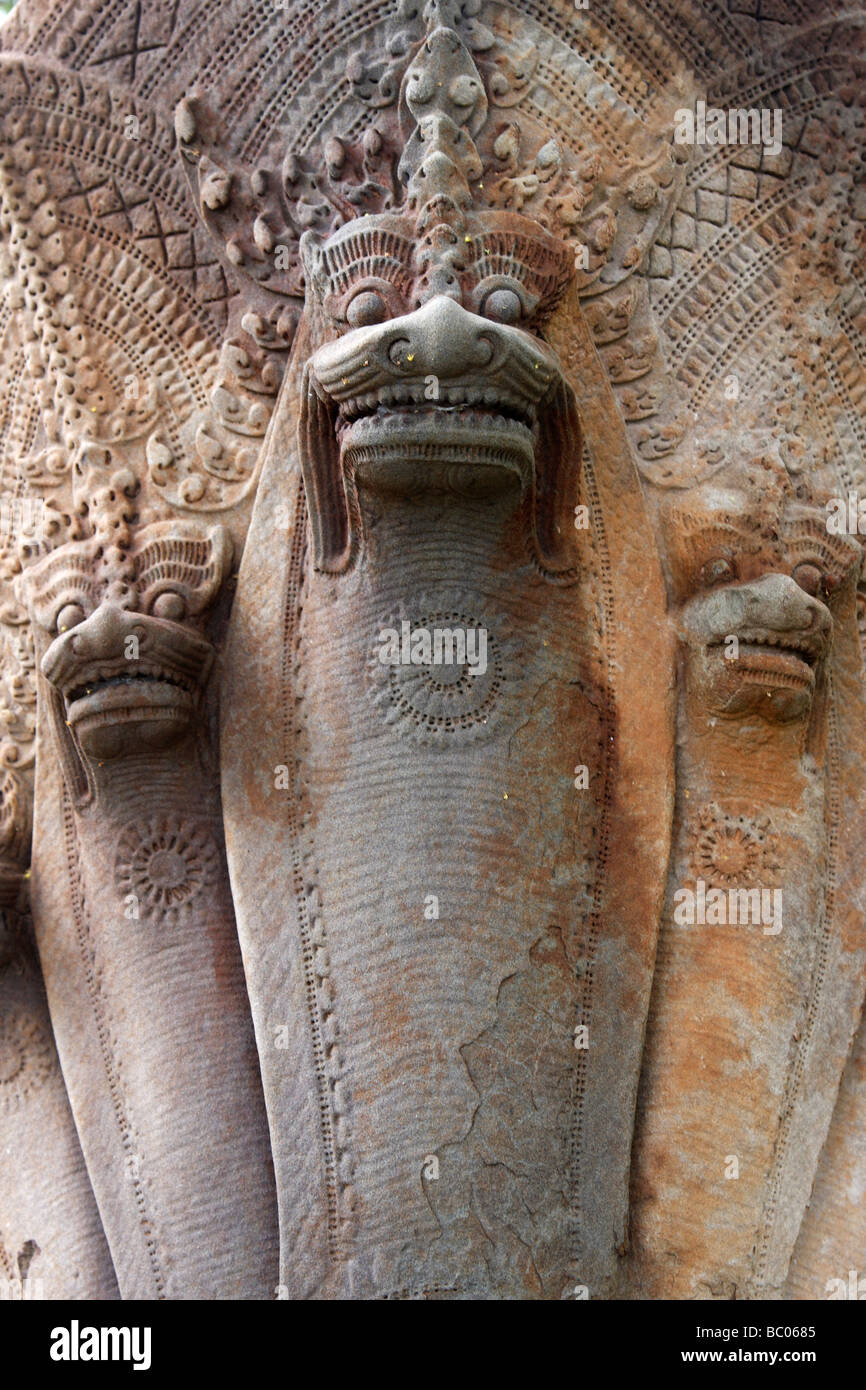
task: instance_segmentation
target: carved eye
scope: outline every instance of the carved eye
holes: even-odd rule
[[[374,290],[362,290],[351,301],[346,310],[346,320],[354,328],[374,325],[386,321],[389,312],[388,306],[383,297]]]
[[[813,563],[806,562],[796,565],[793,571],[793,577],[796,583],[807,593],[816,597],[821,591],[823,586],[823,575],[821,569]]]
[[[516,292],[507,288],[498,288],[490,292],[485,298],[481,307],[483,315],[490,320],[504,324],[512,325],[520,321],[523,313],[523,307],[520,298]]]
[[[86,616],[83,608],[78,603],[70,603],[63,606],[58,614],[56,622],[57,633],[61,634],[83,622]]]
[[[154,601],[152,611],[154,616],[163,619],[178,622],[182,621],[186,612],[186,603],[182,596],[172,591],[166,591],[158,595]]]
[[[709,587],[735,579],[736,575],[735,568],[732,562],[724,557],[717,557],[703,564],[700,573],[700,582],[702,586]]]

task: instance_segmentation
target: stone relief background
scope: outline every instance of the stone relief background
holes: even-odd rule
[[[827,3],[413,0],[233,0],[217,7],[192,0],[22,0],[0,33],[0,374],[0,898],[0,1264],[10,1289],[35,1280],[47,1298],[741,1299],[841,1297],[866,1257],[866,1098],[863,1077],[864,604],[858,501],[864,491],[865,11]],[[381,660],[382,632],[483,631],[486,667]],[[677,141],[681,112],[772,112],[774,139]],[[731,895],[757,893],[763,916],[746,925],[712,919]]]

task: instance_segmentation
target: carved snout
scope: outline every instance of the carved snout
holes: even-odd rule
[[[562,376],[556,357],[532,335],[506,324],[498,324],[468,311],[448,296],[439,295],[411,314],[367,327],[358,328],[319,349],[312,361],[314,383],[328,399],[341,405],[402,382],[425,384],[430,376],[443,383],[461,381],[476,387],[479,403],[496,407],[512,401],[534,409],[558,384]]]
[[[800,636],[816,656],[824,653],[832,628],[832,617],[825,604],[802,589],[790,576],[779,573],[768,573],[754,580],[711,591],[692,600],[683,610],[683,634],[689,642],[710,644],[723,640],[727,635],[757,632]]]
[[[53,641],[42,659],[42,672],[51,683],[64,692],[69,691],[70,683],[93,671],[117,667],[120,672],[130,676],[141,675],[150,667],[165,668],[166,676],[180,683],[199,686],[206,680],[213,654],[212,645],[199,634],[180,624],[131,611],[106,601],[100,605],[91,616]]]
[[[829,646],[833,623],[828,607],[785,574],[770,573],[751,581],[730,585],[692,599],[682,610],[680,632],[689,653],[687,668],[690,687],[699,694],[707,707],[727,715],[759,715],[772,722],[784,722],[807,713],[816,687],[818,668]]]

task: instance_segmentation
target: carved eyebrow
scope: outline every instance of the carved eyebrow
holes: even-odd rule
[[[472,237],[468,250],[471,257],[471,268],[478,280],[498,276],[509,277],[520,284],[539,301],[538,313],[550,313],[570,281],[573,271],[573,258],[570,251],[551,248],[549,242],[525,234],[496,229]]]
[[[860,560],[862,553],[860,545],[853,537],[827,532],[825,515],[817,513],[813,515],[803,514],[787,518],[782,533],[782,542],[785,554],[793,568],[798,564],[811,561],[816,563],[832,578],[840,582]]]
[[[753,552],[761,546],[760,533],[731,513],[724,512],[714,516],[709,514],[673,512],[668,520],[672,534],[669,544],[677,560],[685,567],[700,565],[717,554],[724,552]]]
[[[224,562],[221,552],[210,537],[196,537],[168,534],[147,540],[135,556],[136,578],[145,611],[155,595],[153,591],[169,584],[184,593],[190,612],[197,613],[206,606],[222,581]]]
[[[340,295],[362,278],[377,277],[389,280],[406,295],[411,289],[414,275],[413,264],[414,244],[397,233],[379,228],[357,230],[324,246],[321,253],[321,267],[329,282],[329,292]]]
[[[82,598],[96,604],[96,586],[92,575],[93,559],[89,549],[84,554],[77,542],[74,550],[62,547],[27,572],[26,582],[30,592],[32,606],[37,619],[42,625],[51,626],[55,610],[61,601],[67,601],[71,598]]]
[[[756,553],[766,545],[766,539],[745,519],[727,511],[713,512],[688,511],[684,508],[674,507],[668,513],[664,524],[668,562],[674,587],[678,595],[683,598],[691,591],[698,579],[703,565],[713,558],[735,559],[739,556]]]

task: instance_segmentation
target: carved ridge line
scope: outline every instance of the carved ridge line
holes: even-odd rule
[[[146,359],[134,348],[135,339],[132,334],[126,335],[105,319],[101,320],[90,312],[82,311],[80,315],[81,323],[104,338],[111,340],[120,351],[128,354],[129,364],[137,368],[137,374],[146,380],[153,374],[147,367]],[[170,409],[162,419],[162,425],[176,455],[180,455],[181,447],[177,416]],[[113,374],[104,363],[102,369],[111,381]]]
[[[285,802],[291,846],[290,853],[292,880],[296,899],[303,964],[304,989],[315,1072],[319,1120],[319,1132],[325,1170],[329,1256],[334,1263],[341,1263],[344,1258],[339,1217],[336,1133],[325,1061],[325,1051],[317,996],[313,946],[304,877],[300,827],[295,802],[290,791]],[[293,769],[293,780],[297,786],[301,758],[295,731],[296,708],[290,693],[293,689],[291,663],[297,646],[300,614],[302,610],[301,591],[303,565],[306,549],[306,509],[303,493],[299,491],[296,504],[295,525],[286,583],[283,625],[281,688],[284,694],[283,715],[283,762]]]
[[[826,376],[836,393],[840,403],[844,417],[860,449],[861,465],[866,458],[866,427],[848,391],[846,382],[841,375],[838,362],[833,360],[838,353],[834,352],[825,357],[823,363]],[[844,450],[840,450],[839,469],[849,490],[854,488],[854,480],[848,472],[846,464],[846,455]]]
[[[698,9],[689,16],[691,23],[684,23],[680,4],[659,0],[650,18],[666,34],[678,33],[676,47],[698,69],[702,62],[708,75],[717,70],[719,53],[717,48],[714,52],[705,38],[698,36],[711,26],[726,49],[730,47],[745,55],[750,51],[751,44],[740,25],[734,23],[728,10],[714,0],[702,0]],[[648,14],[648,7],[642,0],[641,7]]]
[[[654,16],[630,11],[617,0],[602,0],[597,9],[597,16],[594,27],[591,20],[586,22],[586,29],[593,27],[605,38],[613,36],[624,63],[629,62],[644,75],[648,72],[662,86],[670,73],[669,63],[673,45],[668,41],[665,29]],[[524,0],[526,8],[521,11],[527,13],[542,27],[546,27],[568,47],[579,52],[584,36],[583,27],[576,36],[570,25],[563,23],[565,17],[562,10],[544,0]]]
[[[766,305],[774,301],[774,293],[779,289],[767,275],[767,279],[758,279],[732,293],[728,290],[724,296],[731,301],[727,308],[733,310],[734,304],[741,304],[745,317],[738,320],[731,314],[722,318],[713,318],[704,324],[702,334],[688,335],[693,341],[681,343],[671,355],[671,370],[695,401],[702,400],[709,386],[724,365],[718,360],[720,343],[724,343],[724,349],[729,359],[735,348],[751,336],[757,320],[766,328]],[[679,367],[672,366],[677,357],[683,357]],[[772,264],[763,267],[768,272],[774,269]],[[784,260],[785,246],[779,257]],[[701,346],[705,363],[701,364]]]
[[[855,483],[848,468],[844,441],[840,432],[839,425],[843,420],[846,426],[850,424],[846,412],[842,409],[841,418],[832,418],[826,400],[822,394],[816,391],[813,406],[818,426],[825,444],[831,451],[836,461],[836,470],[847,490],[854,490]],[[826,380],[826,361],[823,365]],[[827,383],[821,382],[825,388]]]
[[[614,599],[610,568],[610,556],[592,460],[588,448],[584,451],[583,464],[586,494],[593,523],[593,535],[600,562],[600,585],[605,628],[604,639],[607,675],[603,714],[600,721],[603,741],[603,783],[599,821],[592,907],[588,917],[583,955],[586,965],[578,998],[578,1022],[589,1027],[591,1019],[595,953],[602,925],[602,908],[611,821],[610,786],[613,751],[610,735],[615,728],[615,648]],[[574,1073],[571,1147],[572,1163],[570,1193],[576,1240],[577,1277],[580,1278],[581,1240],[581,1196],[584,1128],[582,1121],[590,1049],[579,1049]]]
[[[52,149],[59,155],[84,157],[135,183],[151,198],[157,195],[181,217],[189,218],[189,207],[183,196],[183,187],[170,161],[174,152],[139,135],[133,143],[111,129],[97,123],[79,103],[56,101],[52,104],[37,93],[31,85],[27,95],[14,94],[3,107],[4,113],[20,109],[42,116],[43,148]],[[64,119],[75,122],[84,138],[78,143],[63,140],[56,132]],[[115,95],[117,89],[100,84],[99,89],[109,97]],[[119,152],[128,148],[131,155],[126,159],[119,158]],[[101,148],[98,142],[107,138],[109,148]],[[152,169],[141,169],[148,159],[152,162]],[[52,69],[50,76],[60,76]],[[0,63],[0,74],[6,69]],[[155,170],[156,178],[149,177]]]
[[[731,360],[757,332],[758,339],[768,327],[766,313],[767,297],[757,304],[750,315],[738,326],[736,332],[727,337],[725,348],[727,363],[713,361],[711,356],[709,365],[691,377],[697,383],[691,388],[690,406],[694,411],[703,403],[714,382],[718,381],[719,375],[727,372]],[[677,379],[688,388],[688,379],[684,366],[677,374]]]
[[[143,80],[136,92],[143,97],[151,96],[161,79],[167,75],[170,82],[177,69],[177,59],[179,54],[182,58],[194,50],[194,40],[200,29],[214,24],[214,9],[206,3],[201,3],[177,32],[172,34],[168,42],[164,45],[162,54],[159,60],[155,62],[150,72]],[[273,8],[270,0],[264,0],[265,4],[270,6],[272,14]],[[247,21],[252,17],[244,16]]]
[[[679,327],[679,321],[673,315],[684,310],[683,321],[693,323],[695,308],[687,302],[692,296],[696,296],[702,283],[713,275],[719,276],[725,265],[724,257],[738,253],[747,264],[764,252],[751,252],[751,238],[756,236],[766,243],[765,230],[779,239],[793,235],[793,226],[778,215],[788,208],[794,196],[806,183],[805,176],[777,190],[733,226],[728,226],[699,256],[682,276],[684,283],[669,291],[652,303],[651,307],[666,337],[674,339],[673,327]]]
[[[585,132],[595,137],[596,141],[605,144],[609,150],[625,163],[629,157],[629,150],[613,123],[600,112],[586,107]],[[542,126],[547,128],[551,134],[558,134],[566,148],[585,150],[589,142],[584,138],[577,139],[574,130],[567,125],[561,115],[544,108],[531,98],[526,97],[526,108]],[[582,94],[577,83],[573,99],[579,99]],[[549,89],[556,95],[556,90],[551,82]],[[568,97],[564,96],[559,99],[565,104]]]
[[[135,1156],[131,1125],[124,1108],[119,1067],[111,1049],[105,1012],[105,1006],[96,972],[90,925],[80,873],[80,861],[74,813],[65,782],[61,793],[65,848],[76,935],[95,1021],[98,1040],[112,1105],[121,1139],[124,1156]],[[149,1262],[159,1301],[166,1298],[165,1280],[161,1269],[153,1221],[148,1211],[143,1185],[134,1165],[128,1165],[127,1177],[132,1183]]]
[[[98,20],[76,50],[69,58],[70,66],[74,65],[74,71],[84,67],[91,55],[95,53],[103,39],[110,37],[113,23],[124,19],[138,8],[140,13],[141,0],[133,0],[127,8],[121,1],[113,12],[111,8]],[[133,56],[128,52],[107,54],[101,59],[95,57],[94,62],[116,61]],[[118,42],[122,44],[128,39],[121,31],[116,36]],[[74,12],[74,0],[69,8]],[[140,50],[135,49],[136,56],[140,56]]]
[[[787,88],[794,88],[798,93],[807,92],[807,96],[802,97],[803,109],[808,109],[835,95],[834,79],[838,78],[838,65],[848,68],[863,68],[862,55],[841,49],[829,49],[806,59],[791,59],[787,67],[781,67],[769,77],[763,75],[754,79],[749,86],[740,85],[737,69],[730,70],[724,75],[731,80],[729,91],[713,91],[714,104],[725,105],[727,97],[736,98],[738,106],[768,105],[773,98],[786,102],[795,114],[798,108],[787,94]],[[817,32],[817,28],[799,36],[805,38]],[[813,78],[822,78],[827,85],[820,86]]]
[[[202,301],[192,294],[173,272],[193,273],[212,269],[214,264],[198,262],[192,266],[179,266],[161,265],[149,257],[143,249],[143,243],[152,238],[138,236],[125,241],[118,233],[110,231],[94,218],[89,220],[69,212],[61,201],[57,199],[58,213],[64,227],[72,233],[115,248],[123,255],[135,261],[148,275],[160,278],[167,289],[180,300],[201,331],[210,337],[223,334],[205,305],[211,301]],[[184,229],[184,235],[193,236],[192,229]],[[227,298],[216,301],[226,304]],[[154,235],[153,240],[162,240]]]
[[[305,81],[317,71],[317,64],[325,61],[342,39],[359,47],[363,35],[376,28],[391,11],[391,4],[382,5],[380,0],[371,0],[367,6],[360,5],[343,17],[337,15],[337,22],[328,31],[329,47],[318,54],[303,48],[291,71],[297,85],[289,96],[279,88],[266,104],[241,148],[241,157],[248,161],[258,161],[272,136],[276,125],[285,117],[285,109],[276,110],[277,102],[297,101]],[[316,139],[323,123],[321,107],[317,103],[310,115],[298,131],[298,137],[293,143],[295,148],[305,148],[305,142],[300,138],[308,128],[312,133],[306,139]],[[283,32],[268,49],[268,58],[280,59],[287,49],[291,50],[290,35]],[[365,125],[370,119],[370,112],[365,106],[362,113]],[[261,82],[260,74],[256,72],[249,77],[256,84]],[[362,19],[372,15],[369,25],[363,26]],[[336,107],[332,106],[330,113],[332,117]]]
[[[826,982],[828,960],[835,909],[838,832],[840,819],[839,736],[832,673],[828,672],[829,749],[828,754],[829,786],[826,837],[826,892],[819,939],[816,948],[806,1021],[797,1047],[795,1060],[787,1079],[781,1116],[758,1237],[754,1280],[757,1287],[765,1286],[767,1265],[771,1254],[771,1244],[783,1179],[783,1168],[788,1148],[795,1106],[801,1092],[806,1059],[815,1034]]]
[[[866,338],[848,312],[846,308],[838,308],[837,313],[839,322],[848,340],[850,346],[848,352],[840,352],[838,348],[834,348],[834,355],[838,357],[855,356],[857,371],[851,373],[851,379],[857,381],[866,361]]]
[[[199,409],[206,409],[209,403],[206,390],[201,380],[199,364],[179,336],[182,331],[182,325],[177,328],[177,336],[171,334],[161,318],[161,311],[151,311],[145,303],[136,300],[116,279],[110,279],[95,271],[92,266],[85,265],[86,280],[91,290],[98,287],[106,293],[106,297],[113,296],[122,302],[115,306],[112,317],[115,321],[122,310],[128,315],[132,325],[139,324],[149,332],[155,341],[154,345],[162,351],[172,350],[177,363],[189,385],[189,393]]]
[[[633,15],[629,27],[611,22],[606,26],[603,20],[594,22],[588,9],[583,12],[583,25],[577,46],[574,34],[561,32],[559,26],[554,26],[555,41],[566,46],[585,63],[598,81],[610,87],[620,101],[628,103],[638,115],[651,108],[671,69],[664,64],[670,53],[656,59],[652,53],[649,42],[634,46],[635,24]],[[507,36],[514,42],[532,39],[533,35],[511,29]],[[612,34],[620,41],[612,56],[610,40]],[[549,49],[547,57],[556,71],[556,57]],[[532,18],[533,6],[528,4],[526,11],[521,11],[519,17],[526,13]],[[657,26],[653,25],[652,37],[658,37]],[[656,91],[651,90],[650,77],[656,84]],[[540,27],[544,27],[542,20],[535,16]],[[628,46],[630,40],[634,51],[630,52]]]

